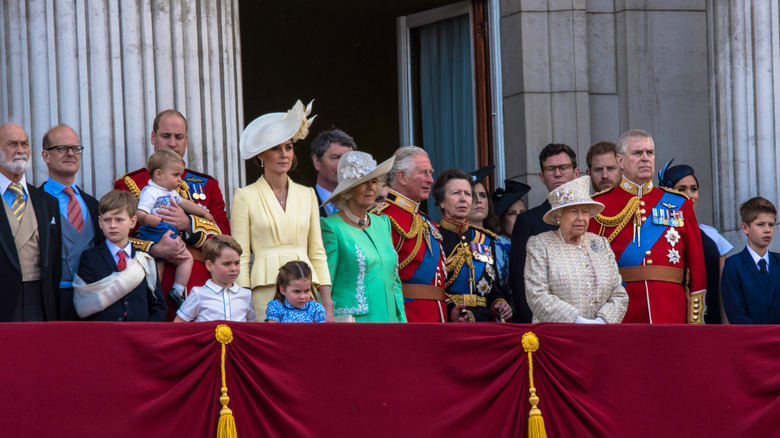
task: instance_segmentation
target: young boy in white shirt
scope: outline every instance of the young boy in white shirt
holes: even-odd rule
[[[203,286],[192,288],[188,296],[178,311],[174,322],[194,322],[221,320],[237,322],[255,322],[255,316],[251,299],[251,290],[239,287],[235,282],[240,270],[240,257],[242,249],[235,239],[226,235],[216,235],[204,243],[202,247],[204,263],[210,274],[210,280]]]

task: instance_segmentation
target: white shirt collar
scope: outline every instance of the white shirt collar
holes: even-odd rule
[[[762,258],[766,260],[767,266],[767,271],[769,267],[769,256],[768,258],[769,252],[767,248],[767,250],[763,257],[759,256],[748,244],[746,247],[753,260],[757,267],[758,267],[758,263]]]
[[[220,293],[222,290],[224,288],[220,286],[215,284],[210,278],[206,283],[205,286],[215,293]],[[233,285],[227,288],[230,291],[237,294],[240,288],[234,281]]]
[[[5,174],[0,173],[0,194],[4,194],[12,182],[9,178],[4,175]],[[22,186],[25,193],[27,192],[26,183],[26,176],[27,175],[23,174],[21,179],[19,182]]]
[[[125,251],[128,259],[132,257],[132,245],[128,240],[128,244],[123,248],[121,248],[116,245],[108,240],[106,240],[106,244],[110,252],[116,261],[118,259],[117,252],[121,249]]]

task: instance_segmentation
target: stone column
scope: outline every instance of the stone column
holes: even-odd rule
[[[529,196],[530,206],[535,206],[545,199],[547,191],[538,178],[539,169],[538,154],[545,145],[551,142],[564,143],[573,147],[579,158],[578,167],[585,168],[584,159],[591,142],[591,132],[588,73],[586,1],[511,0],[501,3],[501,29],[504,107],[504,124],[506,152],[506,176],[522,175],[534,187]]]
[[[780,10],[777,0],[752,0],[744,1],[708,0],[708,22],[710,29],[711,75],[713,79],[710,87],[712,128],[715,181],[717,226],[730,241],[744,243],[744,236],[739,230],[740,220],[739,205],[754,196],[762,196],[779,205],[780,182],[777,176],[780,159],[778,144],[780,137]],[[775,238],[772,248],[780,246]]]
[[[40,153],[43,134],[51,127],[61,123],[73,127],[86,147],[77,181],[80,186],[98,197],[110,190],[114,181],[128,171],[144,167],[152,149],[149,139],[156,112],[175,107],[187,117],[189,125],[189,146],[185,159],[189,168],[208,173],[218,179],[228,202],[244,178],[244,165],[238,154],[238,140],[243,127],[238,0],[155,0],[142,2],[110,0],[8,0],[0,3],[0,124],[10,120],[23,126],[30,137],[35,164],[28,178],[40,185],[48,176]]]

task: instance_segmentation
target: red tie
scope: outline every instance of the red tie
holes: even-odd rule
[[[127,254],[124,250],[120,250],[116,253],[119,259],[117,264],[118,270],[120,272],[125,270],[127,265],[126,260]]]
[[[67,209],[67,213],[69,222],[80,232],[84,229],[84,222],[82,214],[81,208],[75,196],[73,189],[70,187],[66,187],[62,190],[69,198]]]

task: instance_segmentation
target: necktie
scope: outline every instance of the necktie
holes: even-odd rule
[[[9,185],[9,189],[15,194],[16,198],[12,204],[11,209],[17,220],[21,222],[24,212],[25,204],[24,195],[24,191],[21,184],[17,183],[13,183]]]
[[[767,267],[767,261],[763,258],[758,261],[759,271],[762,274],[768,274]]]
[[[119,259],[117,265],[118,271],[124,271],[126,268],[127,263],[126,262],[127,253],[123,250],[118,250],[117,255]]]
[[[84,229],[84,222],[82,214],[81,208],[75,196],[74,190],[70,187],[66,187],[62,190],[69,198],[67,209],[67,214],[69,222],[80,232]]]

